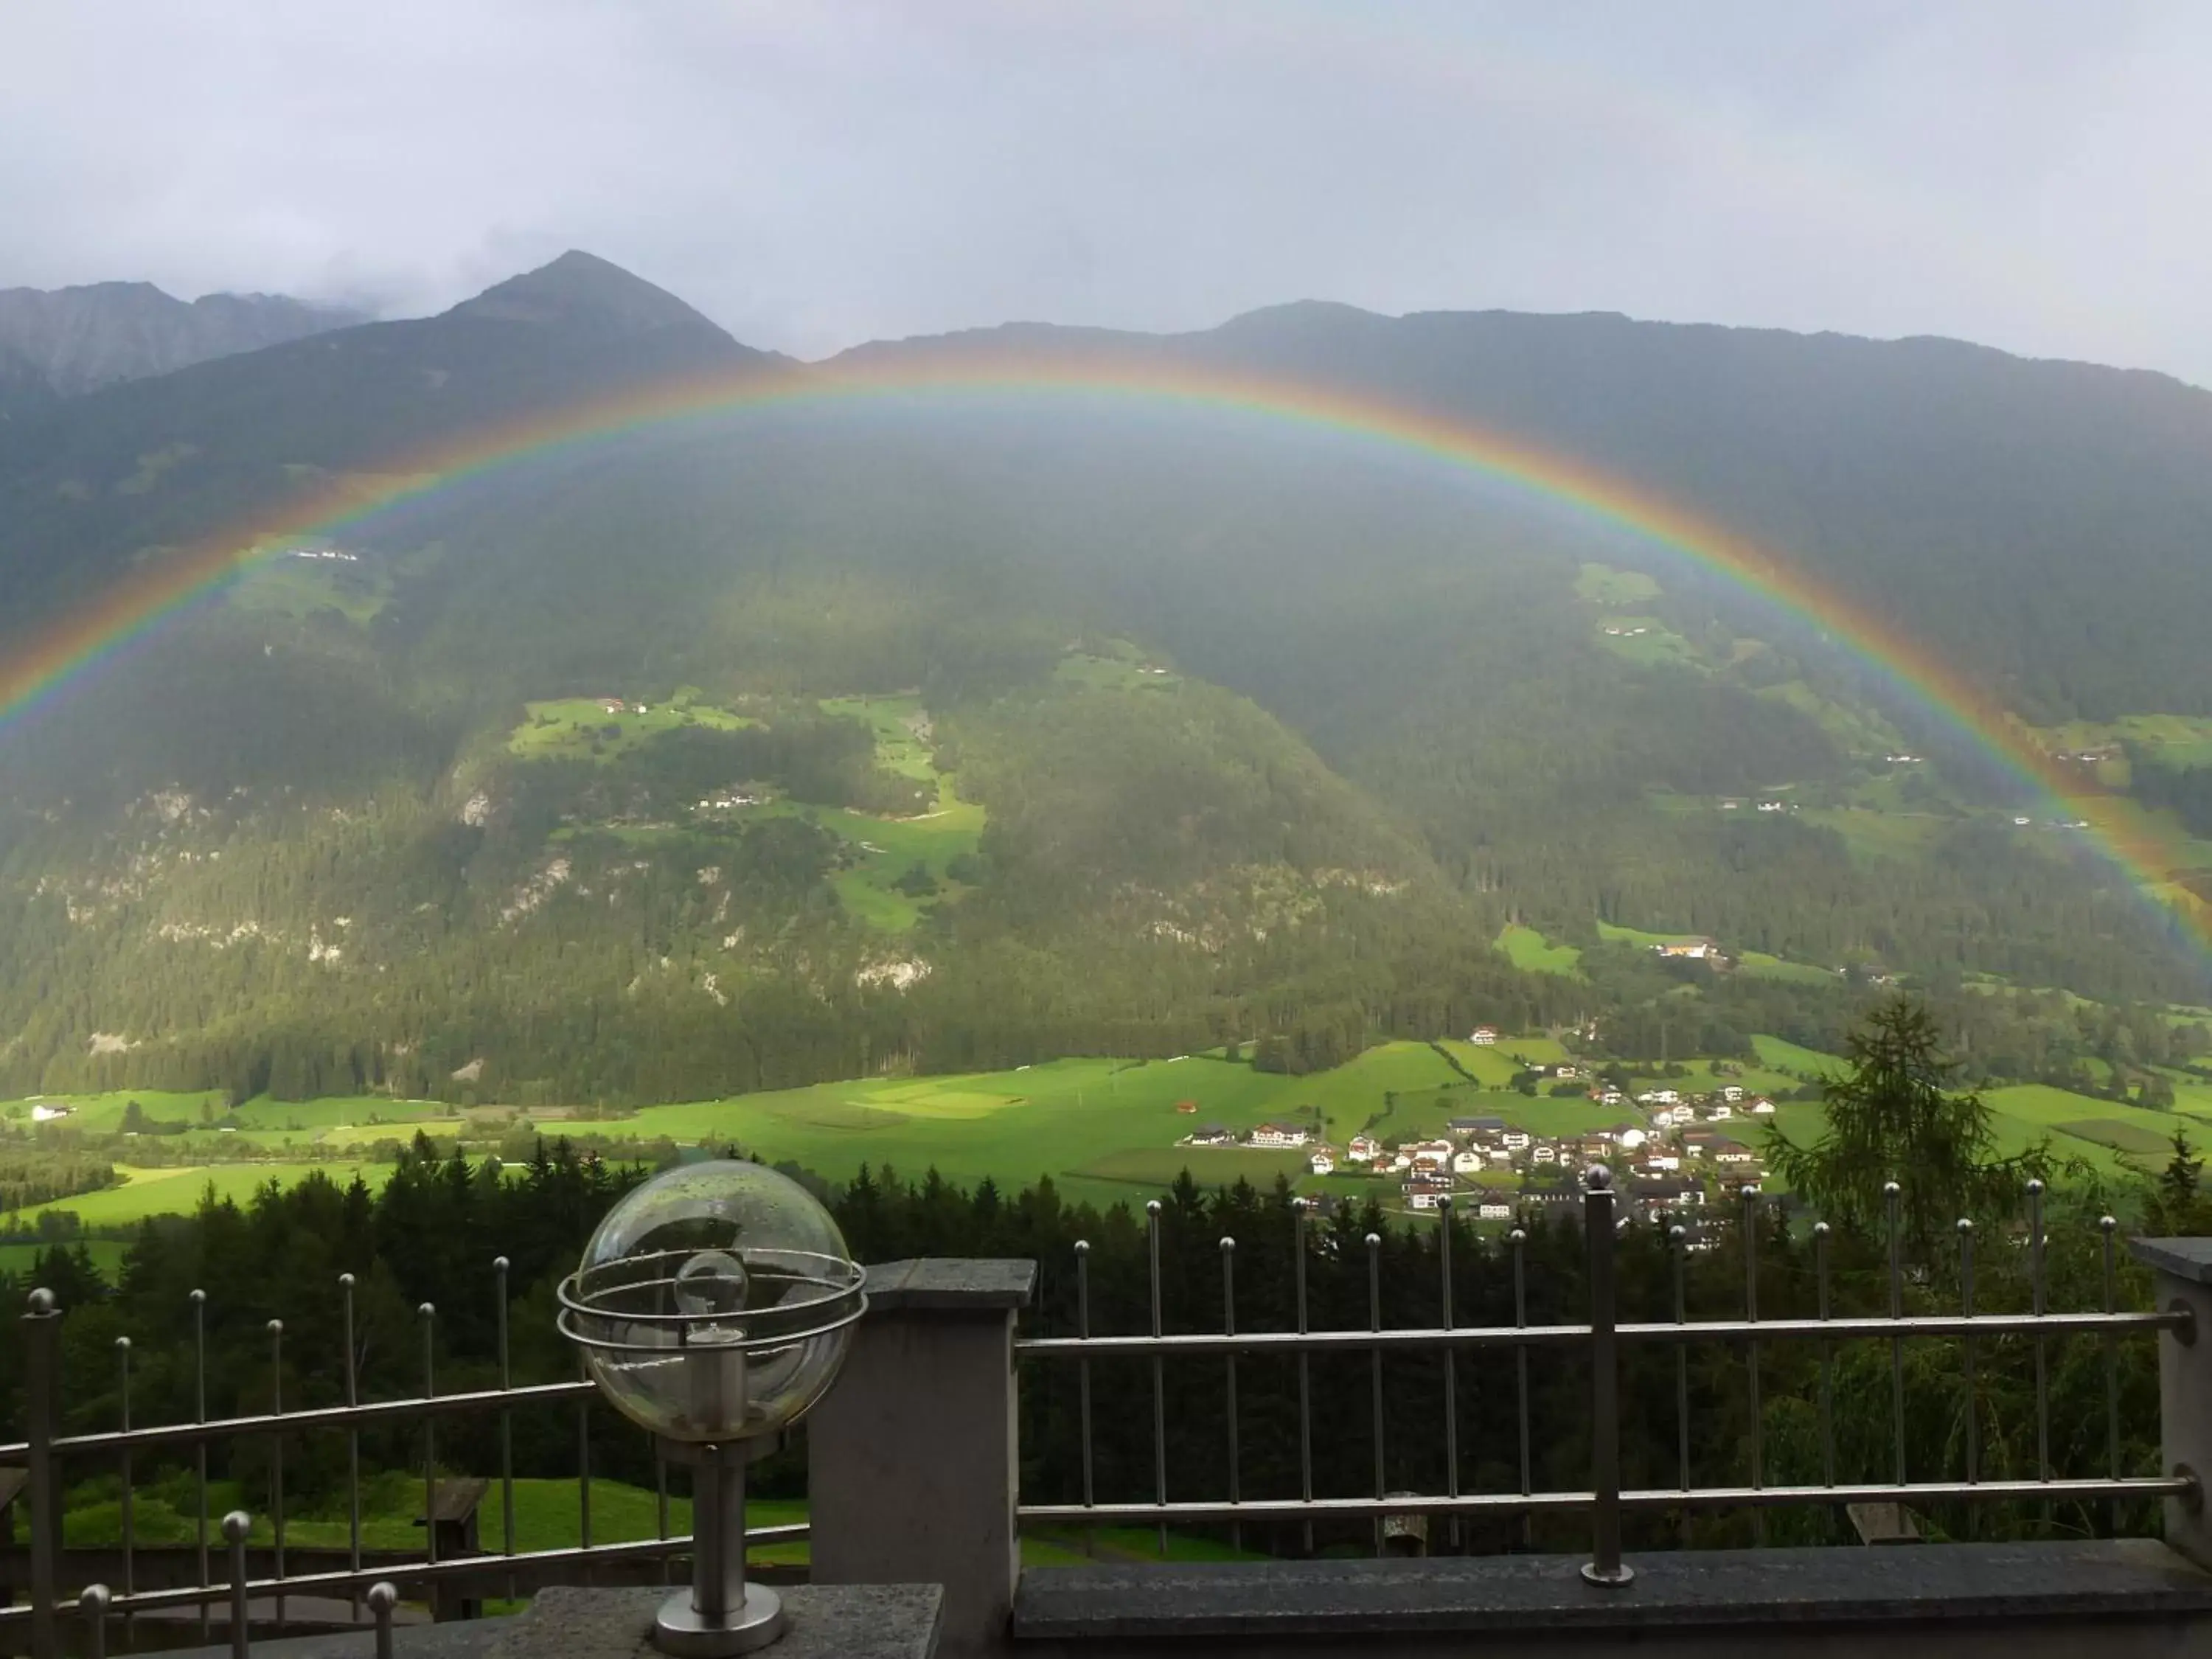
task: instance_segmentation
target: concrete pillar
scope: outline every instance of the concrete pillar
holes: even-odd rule
[[[2193,1314],[2193,1324],[2185,1330],[2160,1333],[2161,1464],[2168,1474],[2185,1468],[2212,1482],[2212,1237],[2137,1238],[2130,1244],[2134,1256],[2155,1272],[2155,1305],[2160,1309],[2185,1306]],[[2204,1504],[2168,1499],[2164,1505],[2165,1535],[2169,1546],[2202,1565],[2212,1569],[2212,1513]]]
[[[1016,1314],[1032,1297],[1036,1266],[1029,1261],[923,1259],[870,1267],[866,1284],[870,1304],[837,1383],[808,1418],[811,1581],[816,1584],[938,1583],[944,1592],[941,1653],[951,1659],[1005,1650],[1019,1561],[1015,1522],[1018,1463],[1012,1342]]]

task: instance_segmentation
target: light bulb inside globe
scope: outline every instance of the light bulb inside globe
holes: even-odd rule
[[[682,1312],[698,1317],[718,1317],[737,1313],[745,1307],[751,1280],[740,1260],[722,1249],[700,1249],[683,1263],[676,1272],[673,1291],[676,1304]]]

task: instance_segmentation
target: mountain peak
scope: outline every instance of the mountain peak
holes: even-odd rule
[[[447,315],[489,320],[584,328],[604,333],[625,334],[671,327],[699,327],[723,332],[707,318],[668,292],[592,253],[571,249],[546,264],[498,283],[453,308]]]

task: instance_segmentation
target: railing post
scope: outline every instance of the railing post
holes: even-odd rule
[[[871,1267],[866,1281],[869,1304],[838,1380],[808,1419],[811,1580],[815,1584],[917,1583],[940,1584],[944,1594],[940,1653],[950,1659],[1001,1650],[1007,1640],[1018,1563],[1015,1510],[1018,1500],[1017,1388],[1012,1344],[1018,1311],[1030,1302],[1037,1271],[1030,1261],[923,1259]]]
[[[58,1593],[58,1545],[61,1526],[58,1478],[52,1443],[58,1433],[61,1310],[52,1291],[42,1287],[31,1291],[21,1321],[25,1329],[27,1360],[26,1392],[33,1653],[35,1659],[58,1659],[58,1645],[55,1602]]]
[[[2155,1304],[2163,1310],[2187,1312],[2189,1323],[2160,1334],[2161,1463],[2166,1473],[2194,1474],[2201,1482],[2212,1470],[2212,1237],[2169,1237],[2134,1239],[2130,1247],[2136,1258],[2154,1269]],[[2212,1523],[2201,1488],[2189,1498],[2167,1499],[2163,1506],[2166,1543],[2205,1567],[2212,1567]]]
[[[86,1587],[81,1594],[79,1602],[84,1623],[86,1659],[106,1659],[106,1621],[112,1595],[105,1584],[94,1583]]]
[[[393,1659],[392,1617],[398,1599],[396,1587],[389,1581],[380,1581],[371,1585],[366,1595],[366,1601],[374,1620],[374,1659]]]
[[[242,1510],[230,1510],[222,1518],[221,1528],[228,1547],[230,1582],[230,1620],[229,1646],[234,1659],[249,1659],[251,1646],[250,1613],[246,1541],[251,1528],[251,1517]]]
[[[1601,1586],[1625,1586],[1635,1574],[1621,1559],[1615,1273],[1616,1237],[1610,1171],[1602,1164],[1592,1164],[1585,1173],[1585,1235],[1588,1251],[1591,1335],[1592,1419],[1593,1559],[1580,1570],[1586,1581]]]

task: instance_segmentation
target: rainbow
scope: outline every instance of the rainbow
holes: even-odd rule
[[[0,737],[15,721],[238,573],[308,537],[333,534],[382,510],[527,459],[702,415],[883,397],[962,393],[1122,399],[1146,407],[1231,412],[1417,456],[1504,483],[1605,526],[1660,544],[1747,588],[1849,648],[1908,697],[2035,791],[2045,806],[2087,823],[2087,835],[2136,886],[2187,923],[2200,948],[2212,947],[2212,908],[2173,879],[2182,863],[2179,838],[2130,801],[2088,788],[2053,759],[2022,722],[1900,628],[1807,570],[1686,507],[1575,459],[1455,417],[1335,386],[1167,360],[963,353],[882,366],[833,364],[669,380],[495,428],[281,502],[258,525],[235,527],[160,561],[68,617],[0,665]]]

